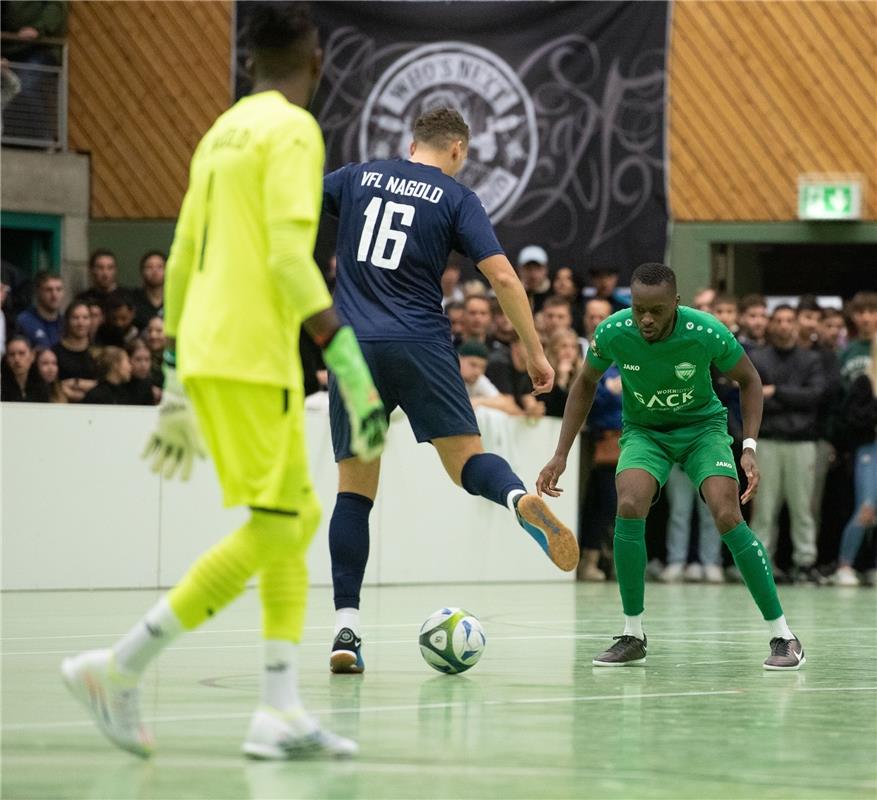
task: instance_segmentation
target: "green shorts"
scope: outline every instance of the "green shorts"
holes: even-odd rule
[[[718,418],[667,431],[658,431],[635,425],[625,424],[620,441],[621,454],[616,469],[616,474],[628,469],[642,469],[651,474],[662,488],[674,463],[679,463],[698,490],[705,479],[711,476],[726,476],[738,481],[738,475],[731,447],[732,437],[728,435],[725,417]]]

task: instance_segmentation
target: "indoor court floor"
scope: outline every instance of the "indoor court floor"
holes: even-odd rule
[[[107,646],[159,595],[154,591],[5,593],[2,597],[2,798],[152,798],[591,798],[874,798],[877,793],[877,597],[873,589],[780,587],[788,619],[805,646],[808,663],[800,672],[767,673],[760,666],[768,651],[766,630],[743,586],[648,585],[646,625],[650,648],[646,667],[593,669],[590,661],[619,631],[620,607],[614,584],[552,584],[407,586],[366,589],[364,599],[365,675],[330,676],[327,665],[333,615],[330,589],[312,589],[301,667],[303,696],[327,727],[359,740],[360,756],[348,762],[247,762],[238,752],[259,688],[260,660],[257,595],[253,590],[198,632],[177,641],[146,675],[143,711],[157,738],[156,757],[145,763],[108,745],[61,685],[57,670],[62,657],[83,648]],[[416,643],[420,624],[435,608],[462,605],[482,619],[489,643],[480,664],[462,676],[442,676],[423,663]]]

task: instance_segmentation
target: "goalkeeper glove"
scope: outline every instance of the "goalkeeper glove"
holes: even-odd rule
[[[352,329],[347,325],[337,330],[330,342],[323,352],[325,363],[335,376],[351,425],[351,450],[363,461],[370,461],[380,456],[383,448],[387,430],[387,420],[385,410]]]
[[[164,357],[164,388],[161,401],[158,407],[159,416],[157,428],[148,441],[141,458],[151,460],[151,470],[167,479],[173,478],[179,468],[181,480],[187,481],[191,473],[194,455],[204,459],[206,454],[199,434],[195,417],[184,389],[177,377],[174,354],[166,350]]]

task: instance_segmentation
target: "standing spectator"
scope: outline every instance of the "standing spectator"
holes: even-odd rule
[[[763,295],[751,294],[743,297],[740,301],[738,319],[739,330],[737,338],[748,355],[754,349],[765,345],[767,341],[767,331],[768,325],[767,304]]]
[[[673,582],[683,579],[690,582],[722,583],[724,579],[721,563],[721,539],[709,509],[682,468],[676,463],[672,468],[665,487],[669,510],[666,536],[667,552],[667,563],[660,576],[663,582]],[[687,563],[691,530],[691,516],[696,501],[699,527],[698,548],[698,561]]]
[[[549,339],[546,349],[546,355],[549,362],[555,371],[555,382],[551,391],[542,397],[545,404],[547,416],[562,417],[571,385],[576,374],[583,364],[583,359],[579,338],[575,331],[569,328],[554,332]]]
[[[463,303],[451,302],[446,305],[444,309],[445,314],[448,318],[450,324],[452,340],[458,344],[462,342],[464,333],[464,319],[465,311]]]
[[[798,329],[798,345],[805,349],[811,349],[818,344],[818,331],[823,314],[823,310],[815,296],[811,294],[801,296],[796,307],[796,318]]]
[[[34,362],[34,350],[24,336],[13,336],[7,343],[6,352],[2,362],[2,376],[0,390],[3,402],[49,402],[48,388],[41,378]]]
[[[86,393],[97,385],[97,367],[89,351],[91,344],[89,333],[90,329],[90,315],[87,303],[74,301],[68,307],[65,313],[65,329],[61,340],[53,349],[56,354],[62,389],[69,402],[81,402]]]
[[[90,321],[89,328],[89,336],[92,342],[94,342],[98,332],[105,322],[106,316],[102,303],[92,298],[91,301],[86,300],[89,312],[89,317]]]
[[[464,294],[459,284],[461,271],[458,264],[452,262],[447,264],[441,278],[441,286],[443,295],[441,305],[444,310],[449,303],[462,303],[464,299]]]
[[[877,527],[877,440],[877,397],[872,383],[867,375],[862,374],[853,381],[844,401],[842,417],[846,444],[854,449],[854,472],[855,506],[842,534],[837,570],[832,577],[832,583],[843,586],[857,586],[860,582],[853,566],[862,544],[867,529]]]
[[[143,331],[151,318],[163,315],[164,301],[164,283],[166,256],[163,252],[156,250],[150,250],[141,257],[140,264],[141,286],[133,292],[133,298],[135,313],[134,324],[139,331]]]
[[[584,326],[584,336],[582,340],[584,354],[586,354],[598,325],[612,314],[612,306],[608,301],[600,298],[592,298],[586,301],[584,308],[583,322]]]
[[[713,313],[713,308],[716,295],[716,290],[708,286],[695,291],[692,302],[692,307],[709,313]]]
[[[549,261],[547,253],[540,245],[528,245],[521,250],[518,257],[518,271],[534,313],[541,311],[543,303],[552,291],[548,265]]]
[[[849,305],[849,310],[856,333],[856,337],[841,354],[840,361],[841,376],[844,388],[848,389],[859,375],[868,374],[871,368],[872,361],[871,348],[871,340],[877,332],[877,292],[870,292],[862,291],[854,295]]]
[[[154,385],[151,379],[152,372],[151,367],[151,353],[143,339],[138,338],[127,345],[125,349],[128,355],[131,365],[130,392],[137,405],[153,405],[158,403],[161,397],[161,388]]]
[[[56,403],[64,403],[68,402],[65,396],[58,378],[58,364],[57,357],[54,351],[50,349],[39,349],[36,353],[36,366],[40,377],[48,388],[49,402]]]
[[[76,299],[86,302],[89,306],[97,304],[103,308],[110,293],[118,288],[117,278],[118,270],[115,254],[107,249],[97,249],[91,255],[89,261],[89,288],[79,294]]]
[[[589,268],[589,273],[592,290],[586,293],[592,297],[608,301],[612,308],[612,313],[629,307],[629,302],[618,293],[617,288],[619,276],[619,268],[609,265],[600,265]]]
[[[495,350],[503,350],[507,351],[511,343],[518,338],[511,321],[504,311],[496,298],[491,298],[491,312],[492,316],[491,329],[492,332],[489,341],[491,352]]]
[[[763,385],[764,409],[758,450],[761,479],[753,513],[752,527],[763,532],[765,545],[772,556],[776,548],[779,511],[785,500],[789,509],[796,580],[816,579],[813,568],[816,558],[816,531],[811,504],[814,486],[818,416],[818,407],[825,395],[826,381],[818,354],[799,348],[795,310],[789,305],[780,305],[772,313],[769,328],[769,344],[752,352],[750,357],[761,377]]]
[[[825,309],[824,313],[819,325],[818,333],[820,346],[825,349],[830,350],[839,355],[842,347],[846,331],[846,323],[842,312],[835,308],[830,307]]]
[[[122,348],[138,337],[138,330],[134,323],[135,315],[135,305],[131,292],[125,289],[115,289],[108,295],[105,305],[105,320],[94,336],[94,343],[99,346],[112,346]]]
[[[464,302],[461,337],[463,342],[478,341],[486,345],[489,337],[491,325],[491,314],[490,301],[486,296],[478,295],[469,295]]]
[[[556,272],[552,281],[552,292],[554,296],[562,297],[569,302],[572,311],[573,327],[580,336],[584,336],[583,311],[583,300],[582,289],[571,267],[560,267]]]
[[[553,295],[545,299],[542,308],[543,323],[546,341],[550,341],[555,334],[572,328],[572,312],[570,304],[565,298]]]
[[[492,408],[514,416],[522,413],[511,395],[502,394],[492,382],[485,375],[489,353],[487,347],[481,342],[477,340],[470,340],[463,343],[458,349],[461,373],[468,394],[474,408],[483,407]]]
[[[528,417],[535,419],[545,415],[545,404],[532,394],[533,386],[526,368],[526,354],[523,343],[514,331],[506,349],[496,349],[490,352],[485,375],[496,387],[501,394],[512,396],[519,407]]]
[[[114,346],[109,346],[98,349],[96,357],[100,378],[95,387],[86,393],[83,403],[91,404],[128,405],[136,404],[131,388],[130,383],[132,372],[131,362],[125,350]]]
[[[718,294],[714,300],[711,313],[731,331],[736,336],[739,330],[738,321],[738,302],[736,297],[731,294]]]
[[[62,325],[61,307],[63,302],[64,290],[62,278],[46,271],[40,271],[35,278],[36,289],[34,305],[20,314],[16,321],[17,332],[26,337],[33,348],[51,348],[60,341]]]

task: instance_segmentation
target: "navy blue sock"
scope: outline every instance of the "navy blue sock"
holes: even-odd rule
[[[335,608],[359,608],[360,593],[369,552],[369,516],[374,501],[364,496],[350,492],[339,492],[337,497],[329,528],[329,544],[331,558]]]
[[[463,467],[461,475],[461,482],[464,489],[471,494],[481,496],[505,507],[507,498],[509,492],[517,489],[526,491],[524,484],[512,470],[507,461],[494,453],[481,453],[470,457]]]

